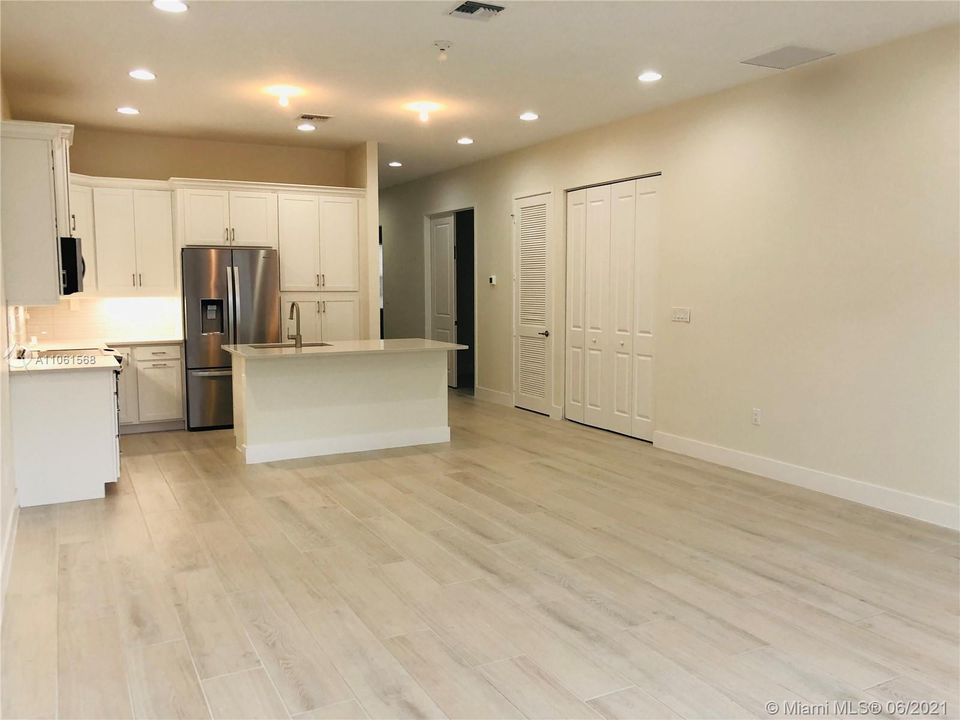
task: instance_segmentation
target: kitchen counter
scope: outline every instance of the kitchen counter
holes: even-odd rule
[[[225,345],[233,360],[232,385],[236,444],[246,463],[253,463],[450,441],[447,410],[447,353],[467,346],[416,338],[409,339],[344,341],[322,346],[257,348],[250,345]]]
[[[403,339],[338,341],[320,346],[305,346],[297,349],[290,343],[285,343],[283,347],[260,348],[253,345],[222,345],[223,350],[236,356],[241,356],[246,359],[268,359],[297,358],[307,356],[323,357],[377,353],[383,354],[421,352],[443,352],[467,349],[467,346],[419,338],[407,338]]]

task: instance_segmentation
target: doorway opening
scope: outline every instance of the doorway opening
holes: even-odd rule
[[[469,208],[430,216],[426,252],[428,287],[425,295],[426,307],[426,326],[429,338],[436,340],[466,345],[468,349],[448,354],[448,386],[472,395],[476,384],[475,315],[475,273],[474,210]]]

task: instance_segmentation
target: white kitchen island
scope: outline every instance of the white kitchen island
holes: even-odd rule
[[[342,341],[321,346],[279,347],[248,345],[223,345],[232,356],[234,428],[237,446],[247,463],[253,463],[450,441],[447,402],[447,353],[467,348],[461,345],[416,338],[410,339]]]

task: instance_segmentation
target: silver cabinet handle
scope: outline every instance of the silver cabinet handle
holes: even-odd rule
[[[321,305],[320,301],[317,301],[317,311],[318,313],[321,312]]]
[[[139,273],[138,276],[138,283],[142,288],[143,283],[142,282],[142,273]]]
[[[71,214],[71,228],[72,232],[76,232],[77,227],[76,226],[76,216],[75,214]]]
[[[132,284],[135,288],[136,286],[136,274],[134,273],[132,273]]]
[[[152,351],[151,354],[154,355],[164,355],[164,356],[168,354],[166,351]]]
[[[316,284],[319,288],[320,284],[320,276],[318,273],[316,276]]]
[[[321,281],[321,287],[325,287],[325,274],[321,273],[321,277],[320,275]]]
[[[229,228],[224,227],[224,241],[225,245],[230,243],[229,232]]]
[[[325,301],[321,301],[322,311],[320,312],[325,313],[326,311],[326,303]]]
[[[151,363],[152,368],[153,367],[169,367],[171,366],[167,363],[155,363],[157,362]]]
[[[231,244],[234,244],[236,240],[235,237],[235,228],[231,228]]]

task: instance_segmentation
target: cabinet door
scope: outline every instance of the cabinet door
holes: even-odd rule
[[[320,201],[317,195],[309,195],[278,194],[279,223],[279,250],[281,285],[281,291],[315,291],[319,289],[320,281]]]
[[[97,238],[96,249],[97,283],[99,291],[130,294],[135,292],[137,285],[134,196],[132,189],[95,188],[93,192],[95,234]]]
[[[288,334],[295,333],[295,321],[289,320],[291,304],[296,301],[300,309],[301,321],[301,335],[304,343],[321,341],[321,327],[320,316],[321,308],[320,293],[293,293],[282,295],[282,311],[283,333],[281,340],[285,342],[293,342],[288,339]]]
[[[175,255],[172,226],[171,192],[163,190],[135,190],[134,195],[136,248],[138,280],[138,287],[146,293],[161,291],[170,292],[176,287]]]
[[[357,294],[326,294],[321,295],[320,306],[321,340],[325,342],[329,342],[359,339],[359,302]]]
[[[93,189],[89,187],[73,185],[70,189],[71,202],[70,235],[81,239],[81,250],[85,265],[84,286],[84,294],[94,294],[97,289],[96,254],[94,222]]]
[[[184,232],[183,245],[228,245],[229,211],[229,195],[228,191],[188,189],[180,191],[179,199],[183,201]]]
[[[138,361],[136,364],[137,370],[139,417],[140,423],[182,419],[182,378],[180,361]]]
[[[139,422],[139,413],[137,384],[137,373],[135,363],[133,359],[131,348],[124,348],[116,347],[115,349],[122,357],[122,367],[118,384],[119,420],[120,424],[135,424]]]
[[[326,291],[358,291],[358,201],[354,198],[321,198],[320,266],[321,280],[321,288]]]
[[[277,248],[278,235],[277,194],[268,192],[247,192],[231,191],[229,195],[230,211],[230,244],[245,246],[265,246]]]

